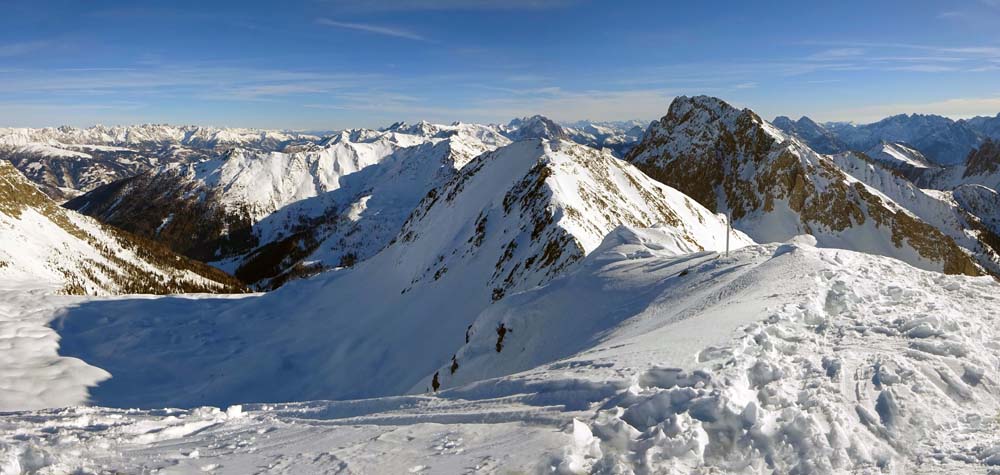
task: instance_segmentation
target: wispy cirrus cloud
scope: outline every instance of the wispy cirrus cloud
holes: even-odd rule
[[[404,11],[427,10],[534,10],[568,7],[580,3],[580,0],[377,0],[318,0],[322,3],[336,8],[357,11]]]
[[[830,64],[840,63],[854,65],[856,70],[917,72],[934,73],[959,72],[973,72],[982,71],[983,63],[1000,60],[1000,46],[990,45],[975,45],[953,46],[900,43],[856,42],[805,42],[806,45],[826,46],[829,48],[804,57],[806,62],[823,63],[811,68],[815,70],[831,70]],[[811,69],[807,65],[804,70]]]
[[[336,21],[328,18],[321,18],[315,21],[317,24],[336,28],[353,30],[394,37],[418,41],[430,41],[421,35],[403,29],[373,24]]]
[[[809,55],[806,59],[818,61],[843,60],[846,58],[854,58],[862,56],[866,53],[866,50],[862,48],[853,47],[851,48],[836,48],[828,49]]]
[[[256,100],[297,95],[320,94],[375,85],[382,77],[376,74],[356,73],[333,73],[257,68],[216,66],[201,64],[174,65],[138,64],[129,67],[111,68],[70,68],[41,70],[21,69],[0,71],[0,97],[7,95],[27,96],[36,95],[71,97],[98,96],[144,96],[148,97],[187,96],[224,100]]]

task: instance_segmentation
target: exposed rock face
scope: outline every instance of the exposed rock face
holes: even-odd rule
[[[978,274],[983,271],[953,240],[934,227],[908,213],[890,199],[849,177],[828,157],[817,153],[801,142],[783,133],[748,109],[740,111],[715,97],[676,98],[665,116],[648,130],[642,141],[626,158],[654,178],[689,195],[710,209],[729,213],[737,227],[759,242],[782,241],[803,233],[815,235],[821,245],[847,248],[897,257],[919,267],[951,273]]]
[[[971,151],[966,161],[966,168],[963,175],[965,178],[976,175],[986,175],[996,173],[1000,167],[1000,146],[991,139],[987,139],[982,143],[978,149]]]
[[[109,294],[124,293],[236,292],[244,289],[239,281],[221,271],[175,254],[161,245],[123,231],[103,225],[60,207],[43,194],[8,162],[0,160],[0,240],[0,275],[13,281],[22,280],[40,281],[59,287],[65,293]]]

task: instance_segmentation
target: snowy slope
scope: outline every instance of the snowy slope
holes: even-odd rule
[[[966,212],[978,218],[981,224],[985,226],[995,234],[1000,234],[1000,193],[993,189],[981,185],[969,184],[960,186],[951,192],[952,197],[958,205]],[[989,243],[995,246],[999,243],[995,240]]]
[[[997,316],[991,309],[998,286],[991,278],[966,278],[919,271],[894,260],[852,252],[814,248],[806,238],[787,245],[743,248],[728,259],[702,253],[675,258],[654,231],[620,230],[584,262],[576,273],[493,306],[476,321],[470,343],[457,354],[456,382],[529,371],[514,378],[537,382],[567,373],[591,381],[626,378],[625,387],[590,415],[588,429],[574,429],[574,444],[565,459],[583,470],[603,472],[612,467],[642,467],[652,473],[690,473],[712,467],[725,473],[817,473],[877,471],[901,473],[955,469],[954,465],[996,463],[995,413],[1000,406],[993,370],[1000,356],[991,342]],[[456,393],[472,394],[502,386],[501,381],[486,381],[455,389]],[[497,352],[497,327],[507,329]]]
[[[129,411],[100,408],[76,408],[8,414],[0,424],[0,465],[13,472],[24,470],[133,472],[160,468],[180,472],[245,473],[263,469],[272,473],[457,473],[462,471],[552,473],[983,473],[1000,462],[997,414],[1000,409],[1000,390],[994,369],[999,363],[994,306],[999,287],[991,278],[952,276],[918,270],[897,260],[836,249],[815,248],[807,237],[788,244],[745,247],[724,258],[707,252],[681,255],[675,230],[619,228],[570,274],[542,287],[504,299],[478,316],[467,343],[457,353],[458,369],[441,366],[443,386],[438,393],[351,401],[248,405],[216,409]],[[102,301],[65,297],[55,305],[102,305]],[[495,328],[508,327],[498,353]],[[26,309],[38,304],[30,296],[17,303]],[[56,326],[66,343],[73,330]],[[251,365],[241,369],[268,378]],[[65,322],[81,317],[69,310]],[[473,382],[454,387],[462,377]],[[162,304],[148,299],[147,309]]]
[[[1000,275],[1000,238],[994,225],[995,213],[988,211],[995,200],[989,190],[975,185],[967,185],[952,191],[922,190],[908,179],[906,173],[895,166],[873,159],[870,155],[851,152],[829,157],[841,170],[875,190],[909,213],[939,230],[972,255],[982,267],[995,275]]]
[[[59,207],[39,191],[8,162],[0,160],[0,280],[5,284],[16,282],[30,283],[61,292],[86,294],[238,291],[242,288],[235,279],[212,268],[176,255],[158,245],[102,225],[91,219]]]
[[[843,248],[891,256],[925,269],[977,275],[983,271],[954,240],[875,189],[843,172],[830,157],[816,153],[804,144],[780,131],[748,109],[741,111],[716,98],[700,96],[695,98],[679,97],[672,103],[667,115],[649,129],[641,142],[626,158],[652,177],[687,194],[709,208],[731,213],[736,227],[758,242],[780,242],[799,234],[814,234],[821,246]]]
[[[925,169],[932,168],[937,168],[921,152],[905,144],[897,143],[882,142],[866,152],[869,157],[890,167],[907,173],[911,176]]]
[[[127,299],[95,301],[66,312],[55,326],[62,336],[62,354],[77,357],[114,375],[92,393],[96,403],[117,406],[176,406],[377,396],[403,393],[438,366],[450,360],[476,315],[493,302],[552,280],[573,267],[600,244],[605,234],[620,225],[648,226],[663,224],[677,240],[672,246],[685,251],[719,250],[725,246],[725,227],[721,220],[688,198],[645,177],[632,166],[608,154],[566,141],[551,142],[536,140],[515,143],[475,158],[446,186],[425,196],[392,245],[357,266],[294,282],[270,293],[237,301],[168,299],[155,301]],[[734,249],[751,241],[736,233],[730,242]]]

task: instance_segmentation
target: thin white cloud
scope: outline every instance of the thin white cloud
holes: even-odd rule
[[[328,18],[320,18],[316,22],[321,25],[337,28],[354,30],[388,36],[420,41],[428,41],[427,38],[415,33],[406,30],[378,25],[363,23],[356,23],[336,21]]]
[[[865,54],[866,50],[862,48],[834,48],[822,51],[809,56],[807,59],[820,61],[837,60],[841,61],[847,58],[859,57]]]
[[[193,94],[225,99],[248,99],[272,96],[319,93],[354,87],[371,87],[382,76],[371,74],[339,74],[271,69],[190,65],[145,65],[127,68],[53,69],[43,71],[27,69],[22,70],[0,71],[0,97],[5,93],[63,95],[105,95],[138,94],[142,95]]]
[[[325,3],[339,9],[370,11],[403,11],[426,10],[529,10],[559,8],[570,6],[579,3],[579,0],[325,0]]]
[[[916,72],[936,73],[960,71],[956,67],[933,64],[912,64],[914,65],[897,66],[889,69],[893,71]]]

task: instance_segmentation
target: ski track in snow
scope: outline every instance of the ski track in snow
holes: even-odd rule
[[[917,270],[895,260],[839,250],[814,248],[807,243],[747,247],[726,258],[657,256],[655,242],[644,252],[595,255],[608,266],[682,267],[688,274],[656,280],[667,296],[685,279],[716,283],[672,308],[669,300],[639,301],[590,348],[521,372],[456,387],[438,393],[351,401],[245,405],[224,410],[213,408],[137,410],[78,407],[10,413],[0,418],[0,472],[80,473],[122,472],[195,473],[507,473],[511,471],[574,473],[981,473],[1000,463],[999,406],[996,368],[1000,365],[1000,348],[995,342],[997,285],[989,278],[958,277]],[[34,314],[35,328],[43,329],[49,315],[75,300],[67,296]],[[41,297],[21,293],[20,309]],[[19,346],[5,344],[3,354],[18,356]],[[510,351],[526,329],[513,329]],[[578,279],[589,279],[586,262]]]

